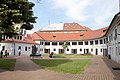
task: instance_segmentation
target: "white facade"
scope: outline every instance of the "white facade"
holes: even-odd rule
[[[97,39],[82,41],[77,41],[79,40],[73,41],[66,41],[64,42],[69,42],[69,43],[68,47],[64,50],[62,46],[62,43],[63,45],[64,41],[42,41],[38,43],[43,43],[39,45],[41,46],[40,47],[42,51],[40,52],[47,53],[51,53],[52,52],[56,54],[64,54],[62,53],[69,54],[88,54],[89,53],[95,55],[103,55],[104,51],[104,49],[106,49],[107,48],[105,42],[104,43],[104,38],[99,38],[101,39]],[[102,43],[100,43],[100,40],[102,40]],[[95,41],[98,41],[98,43],[95,43]],[[88,42],[88,44],[85,44],[85,42]],[[94,42],[91,44],[90,41]],[[49,44],[44,44],[47,42]],[[52,43],[57,43],[53,45]],[[82,42],[82,44],[78,43],[81,42]]]
[[[118,63],[120,63],[120,13],[119,13],[116,15],[115,16],[112,22],[111,23],[111,24],[108,31],[106,35],[105,35],[107,39],[107,44],[108,54],[110,58]]]
[[[6,43],[8,42],[4,43],[0,43],[0,50],[3,50],[1,49],[6,50],[8,51],[10,55],[18,55],[18,49],[21,48],[21,54],[25,54],[30,55],[32,52],[32,46],[35,44],[25,43],[16,43],[18,42],[12,43],[8,43],[10,42]],[[39,45],[36,45],[36,46],[39,51]]]

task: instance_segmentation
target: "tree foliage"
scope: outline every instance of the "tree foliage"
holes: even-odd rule
[[[3,33],[6,35],[10,36],[9,32],[10,33],[14,35],[15,32],[16,34],[15,28],[14,30],[14,25],[17,24],[22,23],[24,24],[20,27],[25,29],[27,30],[31,30],[33,27],[33,23],[37,22],[35,21],[37,17],[34,17],[33,15],[32,6],[33,8],[35,4],[31,2],[28,2],[28,0],[0,0],[0,31],[1,35]]]
[[[62,43],[63,50],[64,49],[68,48],[68,46],[66,42],[65,41],[63,45]]]

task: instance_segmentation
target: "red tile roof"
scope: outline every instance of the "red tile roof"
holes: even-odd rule
[[[33,39],[36,40],[43,40],[44,39],[45,40],[58,41],[73,40],[83,40],[94,39],[99,38],[103,36],[105,36],[103,35],[107,32],[103,30],[106,30],[108,28],[106,27],[101,29],[96,30],[92,30],[88,31],[75,33],[76,32],[70,33],[71,32],[67,33],[63,33],[62,31],[62,33],[48,32],[41,32],[33,33],[32,36],[34,35]]]
[[[31,39],[25,39],[23,40],[9,40],[2,41],[0,42],[5,42],[12,43],[10,42],[20,43],[24,43],[35,44],[39,44],[37,43]]]

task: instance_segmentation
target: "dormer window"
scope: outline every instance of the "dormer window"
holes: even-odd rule
[[[104,30],[102,31],[105,32],[108,30],[106,29]]]
[[[52,36],[55,37],[57,36]]]
[[[83,34],[80,34],[80,36],[83,36]]]

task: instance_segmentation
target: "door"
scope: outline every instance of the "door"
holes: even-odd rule
[[[96,49],[96,55],[98,55],[98,49]]]

